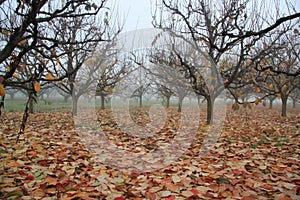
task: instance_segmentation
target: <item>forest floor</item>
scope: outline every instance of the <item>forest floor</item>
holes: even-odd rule
[[[41,112],[30,115],[25,133],[21,135],[17,135],[22,117],[22,112],[4,112],[0,118],[0,199],[87,199],[110,199],[114,200],[131,199],[168,199],[241,199],[245,200],[258,199],[276,199],[281,200],[300,199],[300,108],[290,109],[286,118],[280,116],[280,108],[269,109],[260,105],[251,109],[240,108],[237,112],[228,107],[222,129],[218,131],[216,139],[206,151],[202,149],[209,126],[205,124],[205,109],[201,110],[199,125],[187,149],[165,165],[166,158],[160,159],[148,156],[165,145],[171,144],[175,145],[171,153],[181,147],[180,141],[172,142],[178,133],[180,115],[176,112],[176,108],[169,108],[167,122],[162,129],[149,137],[143,138],[122,132],[115,122],[110,110],[98,110],[99,127],[94,128],[95,132],[101,130],[106,138],[108,149],[111,143],[120,152],[127,152],[128,154],[113,155],[109,158],[94,153],[92,144],[85,142],[93,140],[95,145],[100,142],[92,138],[85,139],[75,125],[70,111]],[[146,109],[134,109],[131,113],[133,121],[143,126],[150,120]],[[137,157],[127,155],[141,155],[139,161]],[[151,171],[147,163],[155,169]],[[142,161],[143,165],[137,166]]]

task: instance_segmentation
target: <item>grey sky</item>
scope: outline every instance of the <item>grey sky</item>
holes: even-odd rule
[[[148,28],[152,27],[151,22],[152,19],[151,14],[151,4],[150,4],[152,0],[114,0],[117,10],[119,10],[119,14],[122,18],[125,17],[126,19],[124,29],[123,31],[128,31],[141,28]]]

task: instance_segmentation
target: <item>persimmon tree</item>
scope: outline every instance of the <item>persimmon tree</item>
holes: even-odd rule
[[[266,40],[263,44],[263,49],[260,53],[263,55],[255,63],[255,68],[259,71],[260,76],[254,79],[254,83],[265,93],[276,96],[281,99],[282,109],[281,116],[287,116],[287,101],[291,93],[292,93],[299,87],[300,83],[300,76],[294,76],[300,68],[299,63],[299,52],[300,50],[299,35],[298,31],[290,31],[285,33],[283,37],[282,37],[273,44],[269,45]]]
[[[293,108],[296,108],[297,101],[298,103],[300,100],[300,89],[298,86],[290,95],[290,96],[293,101]]]
[[[206,56],[211,63],[207,67],[211,71],[212,81],[210,84],[213,89],[204,93],[207,103],[207,124],[213,124],[213,106],[215,100],[225,88],[228,88],[239,75],[242,72],[240,67],[245,65],[245,58],[253,46],[263,37],[269,36],[275,32],[285,32],[284,22],[300,17],[300,14],[291,8],[288,16],[284,16],[275,3],[273,9],[277,11],[273,13],[265,12],[271,6],[262,3],[259,5],[253,1],[244,0],[228,1],[208,1],[204,0],[194,1],[184,1],[163,0],[157,1],[154,13],[155,18],[153,22],[154,26],[163,30],[178,38],[180,38],[192,45],[195,50]],[[198,84],[197,73],[194,67],[181,59],[181,66],[190,72],[190,77],[196,90],[204,92],[201,85]],[[227,71],[220,71],[220,62],[226,54],[234,54],[236,60],[235,65],[231,66]],[[178,58],[184,58],[178,51],[177,53]],[[287,3],[286,6],[292,5]]]
[[[53,30],[52,27],[60,23],[61,20],[77,19],[97,15],[104,8],[106,0],[98,1],[98,4],[83,0],[57,1],[36,0],[30,1],[18,1],[6,0],[1,2],[1,28],[0,36],[1,44],[0,54],[1,74],[1,82],[4,86],[10,84],[10,79],[16,71],[16,70],[27,66],[26,60],[23,59],[26,54],[33,52],[38,56],[47,59],[55,57],[56,48],[60,45],[72,45],[89,42],[89,40],[80,40],[79,38],[73,39],[62,40],[58,37],[63,30],[59,29]],[[30,82],[34,77],[30,77],[26,82]],[[65,73],[62,79],[70,75]],[[7,65],[9,65],[10,70],[6,70]]]
[[[156,82],[155,82],[153,87],[155,92],[157,93],[155,94],[157,94],[163,98],[163,102],[167,103],[166,104],[166,106],[168,109],[170,105],[170,101],[171,97],[175,95],[174,91],[172,91],[171,87],[169,87],[165,84],[164,83],[160,83],[160,81]]]
[[[107,51],[102,53],[91,58],[86,65],[87,65],[89,69],[97,67],[98,71],[96,74],[97,85],[96,88],[96,96],[100,96],[101,98],[101,109],[105,109],[105,103],[106,97],[112,94],[117,83],[118,83],[128,74],[130,70],[126,69],[128,68],[128,64],[124,58],[119,54],[119,50],[114,50],[112,51]]]
[[[151,74],[154,78],[154,83],[156,84],[158,92],[162,94],[167,100],[167,105],[169,105],[170,97],[175,95],[178,99],[178,112],[182,112],[182,106],[184,98],[190,95],[192,88],[189,81],[185,78],[185,73],[182,69],[178,59],[174,51],[169,49],[173,46],[165,45],[162,47],[153,48],[149,53],[149,57],[150,61],[153,65],[149,65],[147,69],[146,67],[147,72]]]
[[[43,82],[57,82],[73,76],[80,66],[71,70],[62,71],[55,76],[53,74],[61,69],[59,63],[65,61],[71,50],[73,54],[79,48],[108,39],[100,36],[106,31],[105,26],[95,26],[95,21],[89,25],[85,24],[77,25],[97,15],[103,24],[108,24],[108,19],[107,15],[108,10],[105,6],[106,0],[92,2],[85,0],[55,1],[38,0],[26,1],[19,1],[5,0],[0,3],[1,27],[0,37],[1,43],[0,52],[0,87],[2,99],[0,107],[4,106],[5,86],[31,84],[32,92],[29,96],[29,100],[39,92],[41,88],[40,84]],[[13,76],[17,71],[21,71],[29,66],[26,58],[30,53],[36,61],[33,66],[34,73],[23,80],[14,79]],[[26,106],[23,119],[24,123],[28,116],[28,106]],[[61,46],[68,47],[72,46],[68,51],[62,50]],[[70,34],[73,29],[81,29],[76,33]],[[25,124],[23,123],[20,132],[24,131]],[[68,35],[63,36],[64,32],[68,32]],[[96,32],[100,37],[94,37]],[[95,49],[88,49],[88,53]],[[9,70],[6,69],[9,65]]]

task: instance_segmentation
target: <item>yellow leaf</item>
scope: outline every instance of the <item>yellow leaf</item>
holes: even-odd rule
[[[39,92],[41,88],[40,87],[40,83],[36,82],[34,84],[34,90],[37,92]]]
[[[256,98],[255,101],[255,105],[258,105],[260,103],[260,99],[258,98]]]
[[[268,88],[269,90],[273,89],[273,85],[271,84],[269,84]]]
[[[6,92],[3,84],[0,83],[0,96],[5,96]]]
[[[53,80],[53,77],[51,73],[49,73],[46,75],[46,79],[49,80]]]
[[[256,93],[260,93],[261,91],[261,90],[258,86],[255,91]]]
[[[282,91],[286,91],[287,87],[286,83],[282,88]]]
[[[7,35],[11,34],[12,32],[8,30],[4,30],[3,29],[2,34]]]
[[[277,98],[280,99],[281,99],[281,94],[277,94]]]
[[[240,98],[242,98],[242,96],[243,96],[241,91],[239,89],[237,92],[237,96]]]

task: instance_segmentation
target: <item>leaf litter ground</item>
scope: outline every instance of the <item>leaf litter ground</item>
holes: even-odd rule
[[[100,163],[84,144],[74,128],[74,123],[70,111],[39,113],[31,115],[25,133],[20,137],[20,141],[16,143],[18,129],[22,117],[22,113],[5,112],[1,117],[0,152],[0,199],[101,199],[152,199],[241,199],[245,200],[258,199],[275,199],[284,200],[300,198],[300,175],[299,156],[300,152],[299,133],[300,121],[299,108],[293,109],[287,118],[280,117],[279,109],[269,110],[263,107],[256,107],[251,110],[242,109],[237,111],[228,110],[223,128],[218,139],[211,149],[200,157],[199,154],[207,126],[201,120],[198,132],[189,149],[174,162],[158,170],[151,172],[139,173],[134,171],[128,172],[123,172]],[[99,111],[98,115],[100,127],[110,141],[129,152],[137,153],[153,151],[164,143],[168,143],[176,134],[179,117],[175,108],[169,108],[168,113],[168,122],[155,137],[143,138],[138,138],[120,131],[109,110]],[[144,125],[150,120],[145,109],[135,109],[130,115],[137,124]],[[205,119],[204,109],[201,113],[201,119]]]

